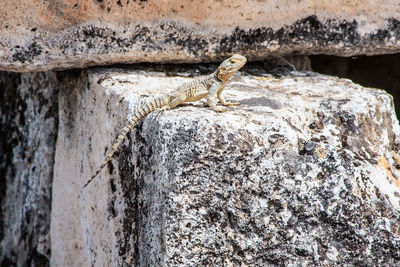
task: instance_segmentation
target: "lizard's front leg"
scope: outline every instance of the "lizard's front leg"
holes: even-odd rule
[[[211,108],[212,109],[217,112],[223,112],[227,111],[227,109],[223,107],[218,107],[216,104],[215,100],[214,100],[217,94],[221,87],[221,84],[219,83],[215,83],[210,87],[208,95],[205,98],[208,104]]]
[[[217,95],[217,96],[219,100],[223,106],[228,106],[241,105],[237,102],[230,102],[226,101],[224,97],[222,95],[223,90],[225,86],[223,85],[220,86],[222,87],[218,90]]]
[[[222,105],[227,106],[236,106],[241,104],[238,102],[230,102],[226,101],[224,97],[223,97],[220,92],[217,96],[218,96],[218,98]]]

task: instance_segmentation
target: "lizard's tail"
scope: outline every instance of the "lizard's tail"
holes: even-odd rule
[[[127,135],[128,133],[137,122],[153,111],[166,105],[168,98],[164,97],[159,97],[151,99],[148,101],[143,101],[139,106],[134,112],[129,119],[122,131],[117,138],[117,141],[113,145],[110,151],[108,152],[104,161],[92,176],[85,184],[83,187],[84,188],[97,176],[108,163],[112,158],[115,153],[118,149]]]

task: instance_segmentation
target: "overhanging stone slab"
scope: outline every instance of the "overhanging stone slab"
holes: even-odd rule
[[[343,0],[325,1],[310,0],[293,2],[288,0],[275,2],[261,1],[215,1],[209,2],[175,1],[20,1],[7,2],[0,12],[0,69],[19,72],[68,69],[99,65],[136,63],[141,62],[201,62],[220,61],[230,54],[237,52],[247,56],[249,60],[262,60],[271,55],[304,54],[314,54],[321,53],[340,56],[371,55],[400,52],[400,0],[386,0],[377,2],[365,0],[355,2]]]

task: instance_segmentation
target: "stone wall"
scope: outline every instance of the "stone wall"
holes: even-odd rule
[[[1,94],[0,115],[1,134],[0,143],[0,201],[1,205],[0,220],[0,266],[47,266],[51,255],[50,234],[50,217],[51,211],[53,170],[54,166],[55,144],[58,132],[58,93],[59,83],[54,72],[25,74],[17,74],[0,72],[0,90]]]
[[[400,51],[400,1],[392,1],[285,1],[121,1],[16,1],[5,4],[0,12],[0,158],[0,266],[151,266],[202,265],[285,266],[334,265],[400,266],[400,125],[395,115],[392,98],[383,91],[358,85],[350,81],[312,72],[309,55],[321,53],[340,56],[392,54]],[[215,113],[202,102],[186,104],[165,112],[154,112],[136,125],[119,151],[99,176],[83,191],[82,186],[101,163],[127,118],[141,99],[164,93],[188,80],[215,71],[217,62],[236,52],[246,55],[250,62],[235,76],[226,88],[226,97],[242,104],[224,113]],[[397,63],[387,73],[395,72]],[[105,65],[119,64],[118,68]]]
[[[249,63],[242,72],[233,78],[225,93],[229,100],[237,100],[242,104],[223,114],[216,114],[201,103],[187,104],[172,110],[150,115],[133,129],[123,146],[105,170],[82,192],[82,186],[98,166],[139,99],[166,92],[194,76],[210,73],[216,66],[138,66],[128,69],[112,69],[108,68],[29,74],[2,73],[2,127],[5,131],[1,143],[2,154],[1,177],[1,265],[53,266],[66,265],[148,265],[235,264],[254,265],[343,264],[398,265],[400,260],[399,216],[400,182],[400,125],[394,114],[392,98],[380,90],[364,88],[349,81],[293,69],[293,65],[281,65],[276,61],[270,64]],[[292,64],[307,65],[298,57]]]

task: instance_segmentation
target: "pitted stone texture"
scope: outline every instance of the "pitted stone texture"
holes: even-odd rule
[[[200,62],[219,61],[228,55],[237,52],[244,54],[251,60],[261,60],[271,55],[304,54],[322,53],[341,56],[386,54],[400,52],[400,0],[373,1],[369,0],[350,1],[346,0],[322,1],[318,0],[292,1],[246,1],[242,0],[226,1],[127,1],[123,0],[113,1],[27,1],[17,0],[3,5],[0,16],[0,69],[15,71],[34,71],[54,69],[82,68],[87,66],[143,62]]]
[[[115,69],[99,69],[82,75],[78,86],[72,86],[60,95],[60,131],[57,143],[52,212],[52,265],[75,264],[152,266],[233,265],[254,266],[363,265],[374,266],[378,265],[395,266],[400,265],[400,231],[399,227],[400,191],[400,126],[394,115],[392,98],[380,90],[364,88],[347,80],[310,73],[292,72],[293,77],[272,78],[266,75],[253,76],[243,73],[234,76],[223,93],[228,100],[240,101],[241,105],[225,113],[215,113],[200,102],[184,105],[168,111],[151,114],[135,127],[112,162],[79,196],[79,190],[101,163],[139,98],[166,92],[189,79],[185,75],[177,77],[158,72]]]
[[[51,193],[58,118],[58,81],[54,72],[27,74],[17,74],[0,72],[0,127],[1,131],[0,140],[0,266],[49,266],[51,252],[50,247],[50,235]]]

